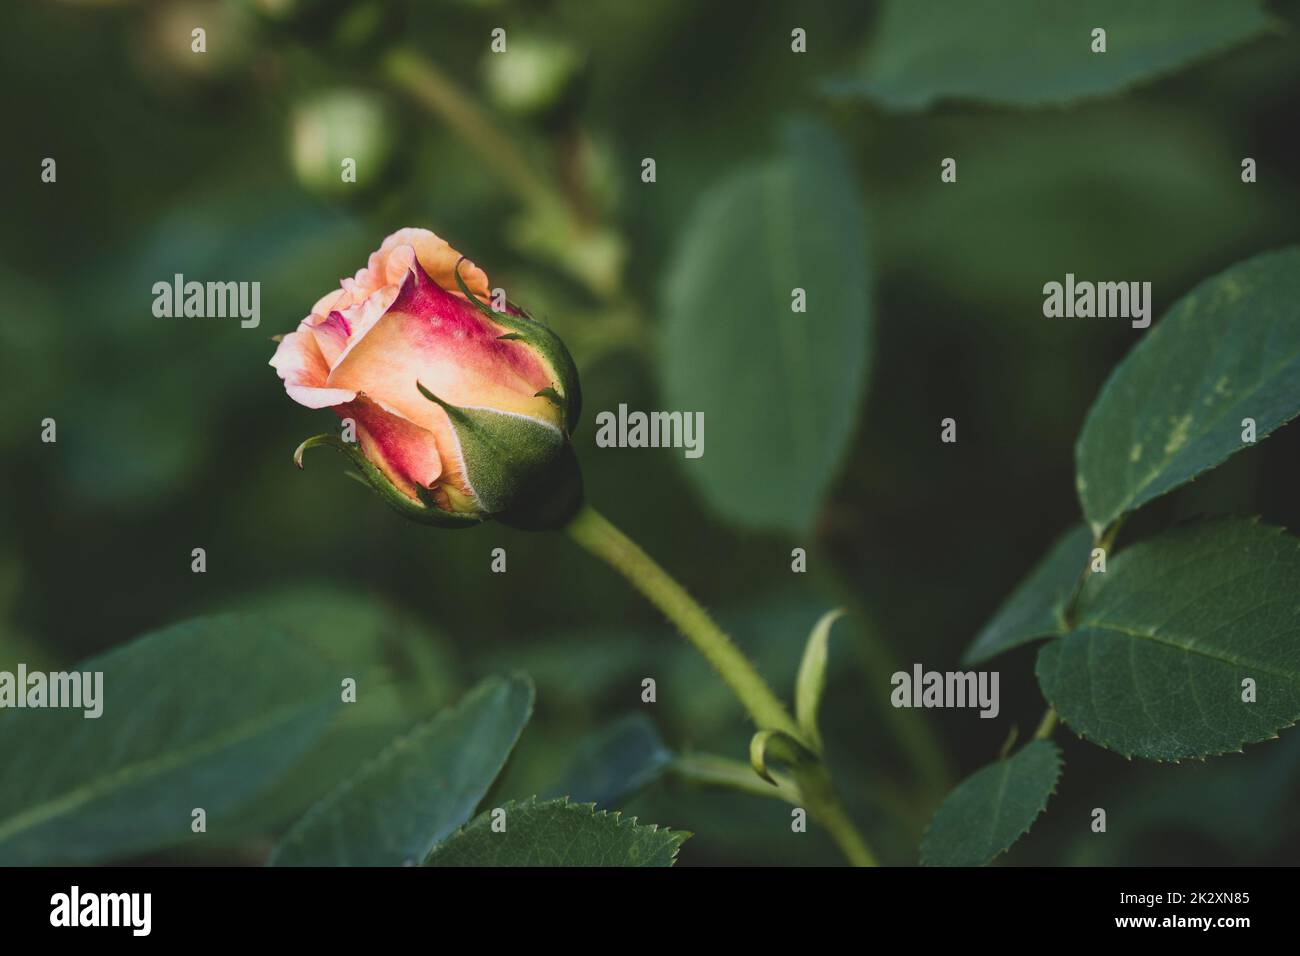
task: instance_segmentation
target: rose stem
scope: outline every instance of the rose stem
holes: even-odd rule
[[[586,550],[608,563],[656,606],[683,634],[707,660],[740,701],[760,729],[778,730],[803,743],[804,735],[752,664],[688,592],[640,547],[590,506],[585,506],[566,528],[571,537]],[[798,772],[798,781],[812,816],[829,831],[847,859],[855,865],[875,865],[874,857],[844,811],[822,762]]]

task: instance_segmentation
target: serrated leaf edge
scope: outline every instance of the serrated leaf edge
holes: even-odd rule
[[[1056,795],[1060,780],[1063,774],[1064,763],[1063,754],[1060,747],[1051,741],[1031,741],[1026,747],[1039,743],[1046,743],[1052,750],[1055,758],[1056,774],[1051,788],[1044,797],[1042,803],[1034,813],[1025,827],[1016,834],[1006,846],[997,851],[979,866],[986,866],[1008,851],[1029,831],[1046,809],[1051,797]],[[920,862],[922,866],[939,865],[929,863],[925,860],[924,851],[925,842],[932,827],[934,817],[923,831],[919,847]],[[990,763],[970,775],[967,780],[983,770],[995,765]],[[1003,762],[1013,759],[1015,757],[1006,757],[994,763]],[[963,784],[959,783],[952,793]],[[938,810],[934,813],[937,817]]]
[[[1056,709],[1061,722],[1079,739],[1130,760],[1137,759],[1160,764],[1180,764],[1193,761],[1205,762],[1210,758],[1245,753],[1244,747],[1279,739],[1281,731],[1290,729],[1300,724],[1300,715],[1276,728],[1272,736],[1251,740],[1244,738],[1238,742],[1237,749],[1226,749],[1198,755],[1187,755],[1180,757],[1159,757],[1127,752],[1088,735],[1075,727],[1043,689],[1038,673],[1038,662],[1036,658],[1033,674],[1045,699]],[[1278,537],[1291,539],[1300,551],[1300,537],[1293,535],[1286,526],[1264,522],[1262,515],[1225,514],[1192,518],[1165,529],[1160,534],[1192,525],[1219,522],[1226,524],[1242,522]],[[1084,622],[1079,621],[1075,630],[1053,636],[1037,648],[1037,656],[1054,642],[1067,640]],[[1139,546],[1144,542],[1138,541],[1123,550]],[[1099,628],[1106,629],[1104,622],[1097,622]],[[1105,587],[1105,578],[1099,586]]]
[[[598,809],[595,802],[574,803],[569,796],[541,799],[537,794],[521,800],[508,800],[500,806],[508,812],[510,808],[521,809],[542,808],[556,806],[566,810],[586,810],[591,818],[610,817],[620,829],[663,831],[672,843],[672,860],[675,865],[682,844],[695,834],[691,831],[673,829],[659,824],[641,823],[636,815],[623,818],[623,811],[618,810]],[[467,832],[474,824],[484,817],[486,813],[479,813],[429,850],[424,858],[425,862],[441,847]]]
[[[371,773],[389,764],[401,752],[409,748],[416,739],[461,709],[471,696],[490,682],[496,682],[502,685],[521,678],[530,690],[530,698],[524,722],[497,771],[498,777],[518,742],[524,728],[531,719],[535,705],[536,691],[531,678],[523,672],[513,672],[507,675],[488,678],[466,691],[457,701],[390,740],[379,752],[359,766],[354,772],[322,796],[297,819],[276,843],[267,860],[267,866],[274,866],[286,848],[299,842],[312,823],[329,811],[354,791],[361,780],[368,778]]]

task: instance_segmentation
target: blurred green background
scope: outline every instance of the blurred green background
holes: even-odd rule
[[[21,2],[8,7],[0,67],[10,103],[0,273],[4,475],[0,545],[0,668],[67,664],[187,615],[266,606],[365,665],[388,695],[370,730],[297,777],[297,806],[386,738],[486,674],[521,667],[538,681],[537,715],[498,790],[511,797],[549,789],[582,742],[626,713],[646,712],[672,746],[743,756],[748,733],[740,709],[648,605],[564,538],[491,527],[445,534],[403,523],[320,452],[298,473],[289,459],[296,444],[335,421],[290,402],[268,362],[273,342],[398,226],[426,226],[448,239],[569,341],[583,376],[586,415],[576,437],[590,498],[717,612],[779,690],[788,693],[808,630],[825,609],[843,603],[854,613],[837,628],[824,716],[834,770],[884,861],[913,864],[920,831],[951,784],[994,758],[1012,723],[1029,734],[1044,709],[1027,648],[1001,659],[1002,714],[991,721],[971,711],[892,712],[887,703],[893,662],[954,670],[965,645],[1056,536],[1076,520],[1072,443],[1099,386],[1138,336],[1124,321],[1043,319],[1041,285],[1064,276],[1152,281],[1157,316],[1203,277],[1300,236],[1300,166],[1295,162],[1300,3],[1270,6],[1285,28],[1139,89],[1062,109],[1025,110],[955,104],[905,116],[824,92],[822,80],[852,70],[872,42],[874,4],[535,2],[413,2],[165,2]],[[774,155],[788,117],[814,117],[838,136],[862,198],[873,315],[868,381],[841,461],[807,531],[730,520],[707,502],[674,449],[596,449],[592,417],[603,408],[668,408],[660,382],[691,373],[691,356],[662,348],[663,281],[692,213],[738,168]],[[1128,761],[1062,733],[1067,771],[1047,813],[1006,863],[1294,863],[1300,839],[1289,807],[1300,793],[1300,733],[1206,764],[1160,766]],[[822,834],[791,835],[786,805],[734,793],[697,791],[669,778],[624,804],[647,821],[694,831],[681,864],[837,862]],[[1293,426],[1141,513],[1125,537],[1193,513],[1244,512],[1300,531],[1300,430]],[[151,285],[180,271],[190,280],[261,281],[261,324],[153,317]],[[781,487],[777,440],[753,450],[752,482]],[[1111,833],[1098,840],[1086,828],[1092,806],[1110,807]],[[256,859],[257,842],[211,851],[208,860]],[[740,270],[720,278],[717,294],[768,278]],[[338,156],[358,158],[358,184],[338,183]],[[939,159],[959,157],[959,184],[939,184]],[[957,418],[959,443],[940,444],[939,421]],[[1240,183],[1241,157],[1258,160],[1259,183]],[[192,26],[207,29],[208,54],[190,53]],[[808,574],[790,573],[794,546],[808,549]],[[789,52],[794,26],[807,30],[809,53]],[[57,184],[39,182],[44,156],[57,158]],[[494,547],[507,549],[509,573],[489,572]],[[190,573],[191,548],[207,549],[207,573]],[[658,703],[640,703],[644,676],[657,678]],[[493,59],[493,28],[507,29],[508,53]],[[43,418],[57,420],[58,443],[40,443]],[[657,160],[657,183],[640,181],[645,156]],[[400,47],[428,69],[401,70]]]

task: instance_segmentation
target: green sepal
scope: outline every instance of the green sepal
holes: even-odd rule
[[[562,397],[552,388],[548,387],[537,391],[533,397],[544,397],[551,401],[563,410],[564,405]]]
[[[772,775],[768,768],[769,761],[774,759],[794,769],[816,761],[816,755],[792,736],[781,731],[768,729],[759,731],[751,738],[750,749],[750,761],[753,768],[758,775],[768,782],[777,785],[777,781]]]
[[[301,470],[304,450],[322,445],[335,448],[347,455],[360,471],[360,475],[348,472],[350,476],[365,483],[387,503],[406,518],[420,523],[442,528],[463,528],[480,524],[482,519],[476,516],[452,513],[438,507],[431,494],[424,489],[418,489],[422,502],[416,502],[400,490],[368,459],[357,445],[343,441],[340,437],[332,434],[321,434],[309,438],[299,445],[293,456],[294,462]]]
[[[513,528],[530,531],[557,530],[568,526],[584,502],[584,488],[580,468],[571,443],[566,440],[558,456],[545,475],[524,489],[508,511],[496,517],[499,522]]]
[[[523,415],[476,407],[461,407],[446,402],[417,382],[421,395],[445,409],[459,444],[466,480],[481,510],[505,524],[531,530],[561,527],[573,516],[582,500],[581,478],[570,443],[560,429],[549,423]]]
[[[581,407],[581,388],[575,363],[563,342],[552,330],[526,313],[522,316],[515,316],[505,312],[497,312],[483,302],[469,290],[459,271],[463,256],[457,262],[454,272],[458,287],[467,300],[492,322],[510,329],[510,333],[498,337],[499,339],[520,340],[537,350],[550,365],[558,379],[560,405],[564,414],[565,434],[571,435],[579,422]]]
[[[824,614],[815,625],[808,639],[796,682],[795,704],[797,724],[816,753],[821,754],[823,750],[823,742],[817,724],[817,711],[825,687],[828,656],[828,644],[831,627],[846,612],[842,609],[835,609]]]

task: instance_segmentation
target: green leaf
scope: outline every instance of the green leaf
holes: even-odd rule
[[[1259,0],[1066,0],[886,0],[867,56],[855,75],[828,83],[829,93],[866,97],[896,111],[921,110],[947,98],[1029,107],[1063,104],[1113,93],[1171,72],[1264,33],[1272,24]],[[1092,53],[1094,27],[1106,30],[1106,52]]]
[[[1278,529],[1244,518],[1223,518],[1181,526],[1125,549],[1110,561],[1106,574],[1092,574],[1080,600],[1076,630],[1042,647],[1036,666],[1041,689],[1068,727],[1092,741],[1123,754],[1158,760],[1176,760],[1239,751],[1243,744],[1271,738],[1300,719],[1300,541]],[[1242,702],[1244,678],[1255,680],[1257,701]]]
[[[396,741],[313,807],[288,832],[269,860],[272,866],[393,866],[423,859],[434,846],[468,819],[500,772],[531,715],[534,695],[531,681],[522,674],[507,678],[493,677],[482,682],[459,703]]]
[[[356,681],[357,699],[338,709],[327,731],[273,789],[239,814],[238,835],[265,837],[282,829],[401,734],[430,717],[456,695],[455,669],[447,638],[418,619],[381,601],[355,595],[351,589],[322,582],[260,595],[241,606],[311,646],[336,668],[337,682],[348,676]]]
[[[797,677],[795,698],[797,723],[819,754],[822,749],[822,739],[817,724],[817,711],[825,687],[828,656],[828,644],[831,627],[846,612],[842,609],[834,609],[821,617],[810,633]]]
[[[1013,756],[981,769],[959,784],[949,795],[936,813],[922,840],[921,857],[923,864],[942,866],[981,866],[990,862],[1028,831],[1034,821],[1045,808],[1060,776],[1062,763],[1059,749],[1049,741],[1033,741]]]
[[[360,670],[357,676],[359,691],[378,683],[393,684],[416,710],[445,702],[456,689],[454,654],[448,637],[416,616],[385,601],[360,594],[335,582],[319,581],[257,595],[240,604],[240,609],[272,624],[301,639],[336,666],[351,664]],[[364,694],[359,694],[357,702],[344,709],[351,712],[365,709]]]
[[[708,438],[702,457],[681,460],[686,473],[718,515],[742,526],[800,532],[808,530],[851,436],[866,382],[871,323],[869,262],[861,199],[839,143],[827,129],[805,122],[792,125],[784,151],[772,161],[743,169],[706,192],[683,230],[665,280],[664,388],[666,407],[689,414],[702,411]],[[806,312],[792,312],[793,289],[806,291]]]
[[[1093,544],[1093,536],[1086,526],[1078,525],[1060,537],[1027,577],[1006,600],[977,636],[962,659],[965,664],[975,664],[1039,638],[1061,635],[1067,629],[1062,617],[1066,603],[1086,566]]]
[[[307,646],[258,619],[231,615],[180,622],[77,665],[76,672],[102,672],[103,713],[98,719],[84,719],[82,710],[15,710],[0,718],[0,752],[6,756],[0,784],[0,864],[92,863],[215,837],[237,810],[282,775],[321,736],[340,700],[338,675]],[[208,833],[200,836],[190,830],[195,807],[207,811]]]
[[[417,381],[417,388],[426,399],[439,405],[447,414],[456,437],[468,489],[479,509],[508,525],[530,530],[554,529],[568,525],[582,498],[581,475],[570,443],[557,426],[534,417],[487,408],[454,406],[439,398]]]
[[[1097,535],[1118,517],[1187,482],[1244,448],[1242,419],[1254,418],[1259,439],[1300,413],[1300,247],[1291,247],[1251,258],[1206,281],[1182,298],[1113,371],[1088,415],[1076,447],[1077,487],[1085,515]]]
[[[573,804],[564,799],[542,801],[532,798],[522,802],[509,801],[502,807],[505,829],[499,833],[493,830],[493,811],[485,812],[431,853],[424,865],[440,867],[467,866],[673,866],[680,846],[691,834],[637,823],[635,818],[624,818],[621,814],[595,810],[592,804]]]
[[[608,807],[660,778],[673,759],[673,753],[665,744],[655,724],[644,714],[634,713],[615,721],[581,743],[557,785],[551,789],[550,795],[568,797],[576,802]]]

